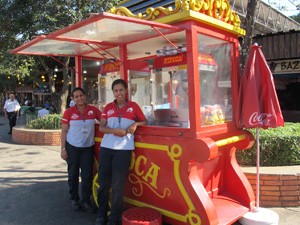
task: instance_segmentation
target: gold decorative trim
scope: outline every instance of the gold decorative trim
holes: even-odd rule
[[[188,11],[190,10],[204,14],[216,19],[232,25],[236,27],[240,27],[241,21],[239,17],[236,13],[231,10],[228,0],[174,0],[175,8],[170,7],[166,8],[162,7],[152,8],[153,7],[148,8],[144,14],[140,13],[136,15],[131,12],[130,10],[125,7],[111,8],[109,12],[113,14],[142,19],[147,20],[155,20],[165,16],[175,14],[181,11]]]
[[[158,211],[163,215],[165,216],[184,223],[192,225],[202,225],[200,216],[196,214],[189,210],[187,214],[183,215],[177,213],[171,212],[173,211],[166,210],[163,208],[157,207],[150,204],[147,204],[143,202],[139,201],[126,197],[123,198],[124,202],[128,203],[137,207],[144,207],[151,208]]]
[[[164,151],[168,156],[173,163],[174,167],[173,168],[173,172],[176,184],[186,203],[188,208],[186,214],[181,215],[162,208],[158,208],[146,203],[139,201],[126,197],[124,197],[124,201],[133,205],[141,207],[149,207],[155,209],[159,211],[164,215],[179,221],[193,225],[201,225],[201,219],[199,215],[195,213],[195,207],[182,182],[180,175],[180,157],[182,156],[183,148],[178,144],[173,144],[172,146],[159,144],[153,144],[142,142],[135,142],[135,148],[142,148],[150,150],[159,151]],[[172,194],[170,188],[164,188],[160,194],[156,191],[150,186],[145,182],[141,181],[138,177],[133,174],[129,174],[129,180],[134,186],[131,190],[134,196],[141,196],[143,193],[143,185],[145,185],[158,197],[163,199]],[[95,142],[101,142],[102,138],[98,137],[94,137]]]
[[[173,163],[174,167],[173,168],[173,174],[178,188],[188,207],[188,211],[183,215],[168,211],[168,210],[160,208],[155,208],[158,210],[164,215],[174,219],[180,221],[194,225],[201,225],[201,219],[199,215],[195,213],[195,207],[193,203],[182,182],[180,175],[180,157],[182,156],[183,148],[178,144],[173,144],[172,146],[156,144],[152,144],[140,142],[135,142],[135,147],[144,148],[150,150],[155,150],[162,151],[166,152],[168,156]],[[129,180],[132,184],[132,188],[131,190],[133,195],[138,197],[142,195],[144,191],[143,185],[145,185],[158,197],[163,199],[172,194],[170,188],[164,188],[160,194],[152,188],[145,182],[141,181],[138,177],[133,174],[129,174]],[[147,204],[130,198],[124,198],[126,202],[136,206],[147,206],[153,208],[153,206]]]
[[[168,188],[164,188],[163,192],[161,193],[157,192],[153,187],[146,182],[144,181],[134,174],[129,174],[128,180],[132,185],[133,186],[131,191],[134,196],[138,197],[142,196],[144,189],[143,187],[146,186],[159,198],[163,199],[171,195],[171,190]]]
[[[123,6],[117,8],[113,7],[109,10],[110,13],[118,15],[130,17],[135,18],[142,19],[146,18],[144,17],[146,16],[140,13],[136,15],[131,12],[130,10],[125,7],[121,7]]]

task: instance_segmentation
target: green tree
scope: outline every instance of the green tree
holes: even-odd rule
[[[286,2],[283,2],[275,0],[268,0],[268,4],[277,9],[283,11],[287,11],[289,10],[286,5],[282,5]],[[297,11],[298,11],[297,15],[290,16],[291,18],[300,23],[300,0],[288,0],[289,3],[294,6]]]
[[[300,12],[297,14],[299,15],[291,16],[292,20],[293,19],[299,23],[300,23]]]
[[[43,34],[47,34],[87,18],[93,13],[97,13],[102,11],[106,11],[117,4],[119,0],[58,0],[0,0],[0,7],[0,75],[9,76],[16,76],[18,80],[30,75],[34,80],[34,76],[38,75],[42,72],[48,76],[50,83],[50,88],[52,95],[52,100],[57,102],[59,111],[64,111],[68,94],[68,81],[70,72],[67,68],[70,62],[69,58],[59,58],[67,66],[63,68],[63,73],[64,85],[59,93],[52,81],[54,72],[54,68],[49,67],[49,58],[45,57],[14,55],[9,53],[9,51],[38,36]]]
[[[244,26],[246,31],[246,36],[243,38],[240,57],[241,68],[241,72],[243,71],[250,51],[250,47],[252,44],[252,39],[254,31],[255,15],[255,11],[257,7],[258,0],[249,0],[247,6],[247,12]]]

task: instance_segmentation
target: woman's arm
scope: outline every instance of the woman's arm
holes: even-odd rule
[[[145,121],[141,121],[133,123],[127,130],[127,133],[134,133],[138,126],[146,126],[147,124],[147,120],[143,120]]]
[[[65,160],[67,159],[67,152],[65,148],[66,140],[66,138],[67,132],[69,128],[69,124],[62,124],[61,137],[61,158]]]
[[[100,121],[99,131],[105,134],[114,134],[114,135],[122,137],[126,135],[127,133],[128,132],[124,129],[120,128],[110,128],[106,126],[107,122],[107,120],[102,118]]]

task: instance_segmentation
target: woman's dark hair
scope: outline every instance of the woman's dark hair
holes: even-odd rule
[[[72,93],[72,97],[74,97],[74,92],[79,91],[81,91],[85,96],[85,92],[84,89],[80,87],[76,87],[72,92],[71,95]]]
[[[121,84],[126,90],[128,87],[128,86],[125,80],[121,79],[116,79],[118,80],[114,80],[111,87],[112,91],[114,87],[114,86],[118,84]]]

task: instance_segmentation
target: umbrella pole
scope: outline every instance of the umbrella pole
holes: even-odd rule
[[[256,207],[259,208],[260,191],[260,173],[259,169],[260,165],[260,147],[259,138],[260,140],[259,135],[259,128],[256,128],[256,140],[257,156],[257,166],[256,170],[257,168],[256,177]]]

